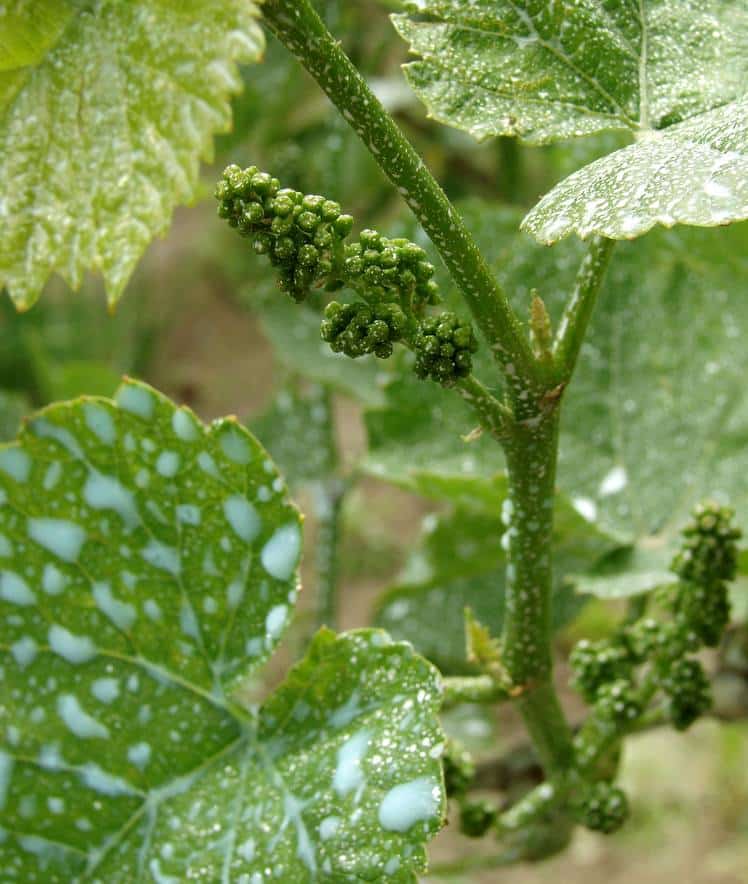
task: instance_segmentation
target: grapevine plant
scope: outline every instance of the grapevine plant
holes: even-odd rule
[[[145,1],[16,0],[0,9],[0,280],[19,309],[31,308],[53,270],[77,288],[88,267],[102,271],[114,305],[148,241],[167,227],[174,206],[198,196],[198,162],[211,157],[213,135],[229,128],[239,64],[260,61],[264,25],[298,59],[387,176],[416,219],[384,232],[366,227],[333,197],[286,187],[284,169],[230,163],[215,187],[219,215],[276,274],[275,309],[298,311],[329,350],[322,387],[298,388],[254,427],[293,483],[318,482],[320,628],[277,688],[260,688],[259,676],[287,628],[298,596],[303,521],[278,468],[259,440],[233,417],[207,424],[145,383],[125,378],[114,397],[86,396],[49,405],[26,420],[16,440],[0,447],[0,672],[0,869],[6,882],[202,882],[413,881],[426,867],[426,842],[451,818],[465,835],[500,841],[500,861],[541,859],[566,847],[576,826],[611,834],[627,821],[630,801],[616,781],[627,736],[662,724],[684,731],[713,706],[708,650],[720,647],[740,585],[739,519],[747,514],[743,353],[731,350],[739,310],[728,291],[741,285],[740,225],[700,237],[670,227],[722,227],[748,218],[748,10],[743,0],[613,0],[607,3],[428,0],[399,4],[392,21],[414,55],[404,74],[433,119],[480,139],[513,137],[533,146],[613,131],[619,141],[550,190],[516,228],[516,214],[453,204],[308,0]],[[370,448],[360,469],[448,505],[431,521],[404,577],[379,603],[378,627],[335,633],[340,504],[354,479],[338,470],[330,425],[331,387],[363,385]],[[446,738],[438,715],[467,703],[515,705],[526,728],[535,775],[502,802],[477,798],[482,772],[459,742]],[[569,656],[570,684],[587,706],[583,719],[572,721],[562,707],[554,674],[553,631],[577,610],[580,594],[629,599],[609,636],[577,641]],[[621,367],[639,380],[647,412],[624,394]],[[734,445],[721,449],[720,428]],[[689,474],[694,448],[704,451]]]

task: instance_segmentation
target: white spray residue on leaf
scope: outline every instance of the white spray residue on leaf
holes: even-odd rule
[[[146,742],[139,742],[129,747],[127,754],[128,760],[137,767],[142,770],[147,766],[151,756],[151,746]]]
[[[180,408],[175,411],[172,417],[172,427],[176,436],[182,441],[187,442],[195,441],[199,436],[199,430],[194,418],[185,410]]]
[[[319,825],[319,831],[320,839],[324,841],[328,840],[334,836],[338,830],[342,822],[341,818],[336,816],[330,816],[323,819]]]
[[[175,476],[179,469],[180,463],[180,458],[178,452],[166,451],[160,454],[156,462],[156,469],[159,474],[165,478],[171,478]]]
[[[297,566],[301,545],[301,539],[299,527],[296,523],[291,523],[278,529],[264,545],[261,554],[261,562],[266,571],[272,576],[281,580],[289,579]]]
[[[277,639],[283,630],[286,622],[288,609],[286,605],[275,605],[268,613],[266,619],[265,627],[267,635],[272,639]]]
[[[49,563],[45,565],[42,576],[42,587],[45,593],[52,595],[57,595],[62,592],[66,585],[67,581],[64,575],[54,564]]]
[[[86,533],[83,528],[66,519],[41,518],[28,518],[27,527],[30,538],[61,559],[68,562],[75,562],[78,558],[82,546],[86,538]]]
[[[23,451],[16,447],[11,447],[0,450],[0,468],[7,474],[17,482],[24,483],[28,478],[31,466],[31,461],[28,455]]]
[[[18,665],[24,667],[32,663],[37,656],[38,648],[37,642],[30,636],[26,636],[13,643],[10,647],[11,652]]]
[[[437,782],[432,777],[421,777],[394,787],[387,792],[380,805],[378,815],[380,825],[388,831],[405,832],[418,822],[429,820],[438,814],[440,803],[440,790]]]
[[[53,624],[48,631],[48,639],[50,647],[54,653],[71,663],[77,664],[86,662],[94,657],[97,652],[95,644],[89,637],[76,635],[60,625]]]
[[[113,444],[116,438],[116,430],[114,422],[109,412],[99,405],[92,403],[87,403],[84,407],[84,414],[86,423],[88,427],[97,437],[101,442],[107,445]]]
[[[244,465],[250,461],[251,457],[250,449],[246,439],[241,434],[237,428],[230,428],[221,435],[220,440],[221,447],[226,456],[237,464]]]
[[[0,598],[13,604],[23,607],[33,605],[36,601],[36,596],[23,578],[14,572],[10,571],[2,571],[0,574]]]
[[[364,775],[361,765],[369,745],[370,735],[368,731],[362,731],[355,734],[339,747],[337,754],[337,762],[333,778],[333,787],[338,794],[344,796],[364,784]]]
[[[150,420],[153,416],[155,401],[153,394],[149,391],[139,386],[132,384],[125,384],[118,391],[115,398],[119,407],[146,420]]]
[[[76,697],[71,694],[61,694],[57,700],[57,713],[70,731],[76,736],[83,739],[92,738],[107,739],[110,734],[109,729],[103,724],[84,710]]]
[[[129,528],[135,527],[140,521],[140,516],[137,510],[132,492],[127,489],[119,480],[101,473],[96,470],[91,470],[83,489],[83,497],[87,504],[94,509],[101,510],[111,510],[119,514],[125,524]]]
[[[225,516],[235,533],[243,540],[248,543],[255,539],[261,529],[261,519],[253,505],[240,495],[233,495],[224,501],[223,507]]]
[[[14,760],[11,755],[0,749],[0,811],[4,808],[7,800],[7,796],[13,771]]]
[[[602,496],[608,496],[616,494],[623,490],[626,486],[628,481],[626,470],[621,466],[614,466],[603,478],[599,487],[599,494]]]
[[[181,564],[178,551],[174,548],[153,539],[141,550],[141,555],[143,559],[156,568],[169,572],[174,576],[179,576],[181,569]]]
[[[574,507],[587,521],[594,522],[597,517],[597,507],[594,501],[589,498],[583,497],[572,498],[572,503]]]
[[[110,585],[105,582],[94,582],[92,591],[93,597],[99,610],[120,630],[127,631],[131,628],[136,618],[136,611],[133,605],[115,598],[112,594]]]
[[[93,681],[91,688],[91,692],[94,697],[101,702],[108,704],[113,702],[119,697],[120,691],[119,683],[116,678],[108,677],[103,677]]]

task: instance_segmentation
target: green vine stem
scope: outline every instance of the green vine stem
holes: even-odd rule
[[[264,19],[279,39],[299,60],[314,78],[372,154],[379,166],[397,188],[437,248],[506,377],[508,386],[520,411],[526,402],[542,394],[534,357],[527,337],[505,294],[493,276],[462,219],[415,151],[307,0],[267,0],[263,5]]]
[[[553,350],[554,360],[558,374],[557,382],[566,385],[572,376],[600,288],[616,241],[595,235],[590,242],[589,249],[580,266],[572,296],[566,306],[556,334]]]
[[[481,428],[488,430],[497,440],[504,440],[512,417],[510,412],[473,374],[459,380],[455,384],[458,393],[476,413],[480,420]]]
[[[325,626],[335,630],[338,626],[338,595],[340,527],[343,504],[348,487],[347,481],[336,477],[318,483],[314,489],[314,501],[317,529],[315,556],[317,589],[316,604],[316,627]]]
[[[614,243],[597,237],[580,268],[577,283],[556,337],[551,370],[536,359],[529,341],[504,292],[493,277],[462,220],[424,164],[310,5],[309,0],[267,0],[263,7],[265,19],[276,35],[309,71],[373,155],[382,170],[396,186],[436,246],[504,373],[512,410],[499,403],[474,377],[462,380],[456,389],[477,413],[482,426],[500,440],[506,452],[509,490],[506,510],[508,566],[502,653],[512,682],[524,689],[517,702],[547,773],[562,773],[574,763],[573,739],[552,682],[550,603],[552,584],[551,553],[560,396],[573,370]]]
[[[561,709],[552,681],[551,623],[552,563],[551,558],[559,409],[557,400],[535,418],[516,423],[504,445],[507,460],[509,491],[502,515],[506,528],[504,540],[508,558],[503,631],[501,636],[502,658],[513,683],[527,688],[517,701],[526,725],[546,771],[565,770],[573,761],[572,735]]]

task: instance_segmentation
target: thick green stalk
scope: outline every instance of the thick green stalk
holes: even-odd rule
[[[504,539],[508,559],[503,628],[501,639],[503,661],[514,684],[526,687],[517,702],[547,774],[564,770],[573,762],[572,737],[552,683],[551,619],[552,567],[551,557],[555,490],[555,469],[558,444],[558,405],[557,401],[535,417],[514,425],[509,438],[504,442],[507,464],[509,491],[502,516],[507,528]]]
[[[565,308],[556,336],[553,349],[554,360],[558,376],[558,383],[567,384],[573,373],[599,291],[601,287],[611,256],[616,241],[595,235],[591,240],[587,254],[580,265],[573,293]]]
[[[397,188],[435,245],[462,294],[495,357],[503,368],[510,388],[524,400],[536,377],[535,362],[527,337],[505,294],[493,276],[463,221],[421,159],[346,55],[307,0],[265,0],[262,15],[275,34],[298,59],[315,79],[367,147],[380,167]]]

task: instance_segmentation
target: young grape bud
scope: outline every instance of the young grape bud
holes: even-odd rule
[[[487,800],[479,800],[477,801],[463,801],[460,806],[460,831],[468,837],[477,838],[484,836],[498,818],[498,810],[496,806]]]
[[[470,324],[449,311],[434,317],[429,317],[420,321],[414,342],[416,357],[414,369],[418,377],[432,379],[446,386],[452,386],[460,377],[466,377],[472,369],[472,355],[477,349],[477,341]]]
[[[672,663],[662,680],[662,687],[669,699],[669,709],[670,717],[676,729],[685,730],[698,718],[710,708],[712,700],[709,680],[700,662],[694,659],[681,659]]]
[[[575,819],[586,828],[606,834],[613,833],[621,827],[628,817],[629,813],[629,806],[627,797],[621,789],[608,782],[599,782],[584,785],[572,800],[570,808]]]

